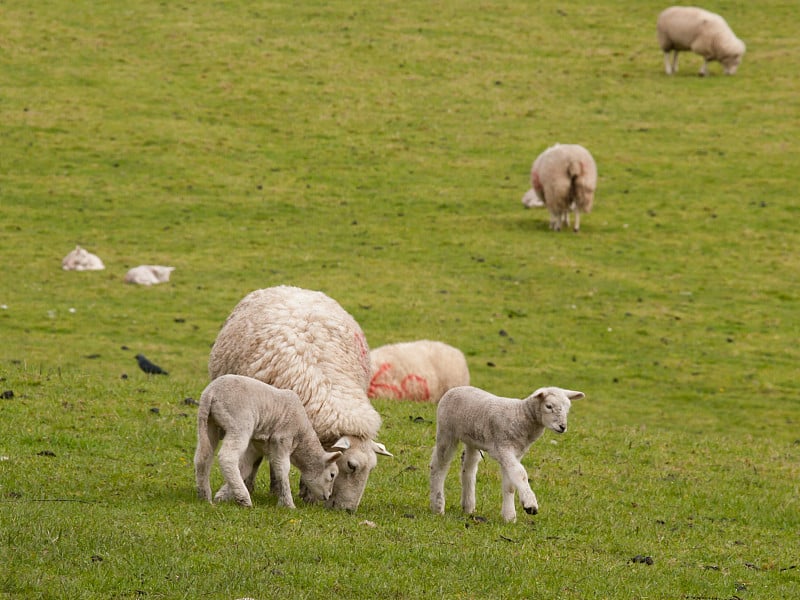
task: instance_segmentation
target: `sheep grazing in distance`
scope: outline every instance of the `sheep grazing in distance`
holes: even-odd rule
[[[670,75],[678,71],[678,52],[689,50],[703,57],[704,61],[698,74],[705,77],[708,73],[708,64],[711,60],[720,62],[726,75],[734,75],[741,62],[746,49],[745,43],[735,35],[723,17],[719,15],[697,7],[672,6],[659,14],[657,21],[657,38],[664,55],[665,72]],[[670,52],[674,53],[670,62]]]
[[[467,363],[464,354],[456,348],[439,341],[420,340],[380,346],[370,352],[372,375],[368,389],[368,397],[373,398],[388,398],[418,401],[437,402],[446,391],[453,387],[469,385],[470,377]]]
[[[84,271],[97,270],[103,270],[105,267],[101,259],[96,255],[91,253],[80,246],[76,245],[75,249],[62,259],[62,270]]]
[[[140,265],[129,270],[126,274],[124,280],[126,283],[130,283],[148,286],[166,282],[169,281],[171,272],[176,268],[172,267],[155,265]]]
[[[225,483],[213,499],[217,501],[233,499],[241,506],[252,507],[252,500],[244,480],[250,476],[257,461],[265,455],[269,457],[270,472],[276,483],[273,489],[277,493],[279,505],[294,508],[289,479],[290,464],[294,464],[301,472],[301,480],[310,500],[328,500],[338,471],[337,461],[341,455],[340,451],[326,452],[318,440],[297,394],[289,390],[282,390],[251,378],[237,375],[223,375],[210,383],[201,394],[198,412],[198,441],[194,459],[197,490],[200,499],[211,502],[210,471],[218,441],[223,439],[218,458]]]
[[[460,442],[464,443],[465,449],[462,458],[461,481],[462,488],[461,507],[468,514],[475,511],[475,488],[477,469],[483,450],[500,463],[502,471],[502,516],[507,523],[517,518],[514,503],[515,489],[519,494],[520,502],[527,513],[535,515],[538,511],[538,503],[528,481],[527,473],[520,461],[532,444],[548,428],[558,433],[564,433],[567,428],[567,418],[572,400],[584,398],[584,393],[553,387],[539,388],[524,400],[498,397],[478,388],[466,386],[451,389],[440,400],[437,411],[436,443],[430,465],[430,505],[434,513],[443,514],[445,507],[444,482],[451,461]]]
[[[569,211],[574,211],[574,231],[578,232],[580,228],[580,212],[591,212],[597,185],[597,170],[595,161],[587,149],[577,144],[555,144],[540,154],[531,165],[531,189],[523,196],[522,203],[526,208],[546,206],[550,214],[550,229],[560,231],[563,226],[570,227]]]
[[[347,445],[338,461],[339,473],[326,506],[355,511],[359,505],[370,473],[377,463],[377,454],[391,456],[385,446],[375,441],[381,422],[380,416],[370,403],[367,392],[370,375],[369,350],[363,331],[353,317],[334,300],[323,293],[289,286],[277,286],[252,292],[240,301],[226,320],[212,348],[209,359],[209,374],[212,380],[226,373],[246,375],[283,389],[290,389],[297,393],[323,446],[331,450],[333,444]]]

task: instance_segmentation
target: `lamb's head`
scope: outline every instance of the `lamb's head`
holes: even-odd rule
[[[333,491],[325,506],[331,508],[338,508],[353,512],[358,508],[368,479],[371,472],[377,464],[377,455],[393,456],[384,445],[369,439],[365,439],[352,436],[343,436],[330,449],[341,451],[341,456],[337,462],[339,471],[333,485]]]
[[[341,456],[341,452],[337,451],[335,452],[325,452],[322,462],[316,465],[317,468],[309,469],[301,473],[300,482],[301,489],[304,490],[303,496],[304,500],[311,502],[320,501],[326,501],[331,497],[335,480],[339,472],[337,461]]]
[[[537,414],[542,425],[558,433],[564,433],[567,429],[567,419],[571,404],[571,400],[577,400],[585,397],[584,393],[577,391],[568,390],[556,387],[544,387],[536,390],[529,398],[537,402],[538,407]]]

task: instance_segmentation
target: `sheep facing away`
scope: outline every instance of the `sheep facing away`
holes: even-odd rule
[[[570,227],[569,211],[574,211],[574,231],[578,232],[580,228],[580,212],[591,212],[597,185],[597,169],[595,161],[587,149],[577,144],[555,144],[541,153],[534,161],[531,168],[531,189],[522,197],[522,203],[526,208],[537,207],[546,207],[550,213],[550,229],[560,231],[563,226]]]
[[[124,280],[126,283],[130,283],[148,286],[167,282],[169,281],[171,272],[175,269],[174,267],[155,265],[140,265],[129,270],[126,274]]]
[[[62,259],[62,270],[84,271],[95,270],[103,270],[105,267],[101,259],[96,255],[91,253],[78,245]]]
[[[212,380],[227,373],[249,376],[282,389],[290,389],[297,393],[323,446],[331,450],[333,443],[348,444],[338,462],[339,473],[326,506],[355,511],[359,505],[370,473],[377,463],[377,454],[391,456],[385,446],[375,441],[381,422],[380,416],[370,403],[367,394],[370,373],[369,352],[365,336],[355,319],[334,300],[323,293],[289,286],[277,286],[252,292],[240,301],[226,320],[212,348],[209,359],[209,374]]]
[[[745,43],[735,35],[723,17],[719,15],[697,7],[674,6],[661,11],[657,20],[657,38],[664,55],[665,72],[670,75],[678,71],[678,52],[689,50],[703,57],[704,61],[698,74],[705,77],[708,73],[708,64],[711,60],[720,62],[726,75],[735,74],[746,50]],[[670,61],[670,52],[674,53]]]
[[[338,471],[337,461],[341,455],[340,451],[326,452],[318,440],[297,394],[289,390],[282,390],[251,378],[237,375],[224,375],[209,383],[200,397],[197,424],[198,441],[194,459],[197,490],[200,499],[211,501],[210,471],[218,441],[223,438],[218,460],[225,482],[214,497],[215,501],[234,499],[241,506],[252,507],[252,500],[245,482],[250,476],[257,461],[268,455],[271,475],[275,483],[272,487],[277,496],[279,505],[294,508],[289,479],[290,464],[294,464],[301,472],[301,479],[307,500],[328,500]]]
[[[500,464],[502,472],[502,516],[507,523],[516,519],[514,497],[517,490],[523,508],[530,514],[538,513],[538,503],[528,481],[527,473],[520,461],[530,447],[543,433],[546,428],[562,434],[567,430],[567,418],[572,400],[584,398],[584,393],[553,387],[539,388],[524,400],[498,397],[478,388],[467,386],[450,389],[440,400],[437,411],[436,443],[430,465],[430,505],[434,513],[443,514],[445,507],[444,482],[451,461],[460,442],[466,446],[462,458],[461,481],[462,488],[461,505],[466,514],[474,512],[476,474],[482,451],[486,452]]]
[[[389,398],[407,400],[437,402],[448,389],[459,386],[469,385],[470,379],[468,367],[464,354],[456,348],[439,341],[418,340],[416,341],[390,344],[371,350],[370,359],[372,374],[368,389],[368,397],[373,398]]]

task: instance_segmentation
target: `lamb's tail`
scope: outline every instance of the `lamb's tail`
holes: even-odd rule
[[[211,408],[211,399],[204,394],[200,402],[197,419],[197,445],[194,460],[197,494],[200,499],[211,502],[210,471],[219,436],[216,424],[208,422]]]

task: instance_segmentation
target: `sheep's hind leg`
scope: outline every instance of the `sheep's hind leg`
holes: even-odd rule
[[[574,213],[575,215],[573,231],[577,233],[580,229],[580,213],[578,209],[575,209]]]
[[[708,59],[704,58],[704,59],[703,63],[699,72],[699,76],[704,77],[708,75]]]
[[[239,505],[252,508],[252,502],[240,472],[241,457],[247,451],[249,440],[236,440],[228,436],[224,440],[218,456],[220,468],[226,483],[215,496],[215,501],[225,500],[232,497]]]
[[[457,441],[448,441],[438,440],[433,451],[430,466],[430,504],[432,512],[436,514],[444,514],[445,508],[444,482],[451,462],[456,450]]]
[[[475,510],[476,504],[475,493],[478,464],[481,459],[480,450],[466,446],[462,455],[461,482],[462,491],[461,498],[461,505],[464,512],[471,515]]]

